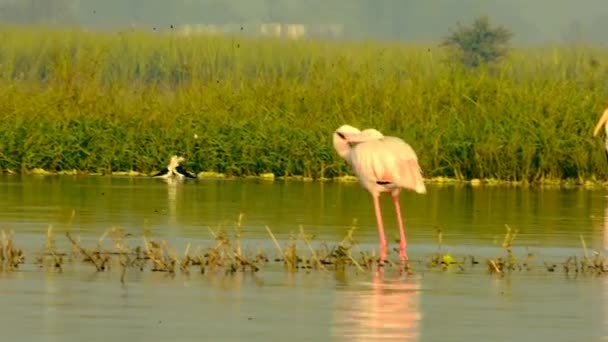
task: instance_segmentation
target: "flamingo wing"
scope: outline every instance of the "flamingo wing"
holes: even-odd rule
[[[396,171],[399,176],[399,180],[398,185],[402,187],[410,189],[419,193],[426,193],[422,171],[419,165],[417,155],[411,146],[400,139],[395,137],[387,137],[386,141],[392,154],[396,156],[396,163],[395,167]]]
[[[416,155],[412,148],[400,139],[392,137],[385,137],[385,139],[371,141],[356,145],[353,149],[351,156],[351,165],[362,183],[369,189],[374,184],[378,184],[383,185],[391,183],[399,187],[410,189],[419,193],[426,193],[423,179]]]

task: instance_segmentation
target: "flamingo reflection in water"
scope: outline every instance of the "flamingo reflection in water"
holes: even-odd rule
[[[395,279],[387,279],[385,272],[374,272],[372,283],[363,283],[364,288],[352,289],[346,289],[337,293],[338,299],[332,333],[334,341],[391,341],[417,341],[419,337],[421,315],[420,310],[420,288],[419,279],[414,276],[400,276]]]

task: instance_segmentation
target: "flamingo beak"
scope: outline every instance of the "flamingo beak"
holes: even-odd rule
[[[355,142],[357,142],[359,139],[356,137],[360,134],[352,133],[348,133],[336,132],[337,135],[342,139],[348,143]]]
[[[594,129],[593,136],[596,137],[604,124],[608,121],[608,109],[606,109],[601,117],[598,121]]]
[[[366,136],[360,133],[356,134],[352,134],[348,135],[346,139],[348,143],[350,143],[355,144],[364,142],[368,140]]]

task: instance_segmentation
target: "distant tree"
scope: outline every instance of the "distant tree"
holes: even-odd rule
[[[453,49],[454,57],[466,66],[473,68],[496,61],[505,56],[508,50],[510,41],[514,33],[502,26],[491,27],[488,16],[479,16],[470,26],[465,26],[458,23],[456,29],[451,31],[449,35],[444,38],[441,45]]]

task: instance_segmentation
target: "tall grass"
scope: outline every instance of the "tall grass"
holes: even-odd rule
[[[498,66],[468,72],[452,62],[436,47],[372,43],[264,40],[242,37],[179,37],[174,35],[137,32],[112,33],[3,27],[0,34],[0,169],[25,170],[33,168],[102,172],[134,170],[146,172],[163,166],[171,154],[183,153],[193,171],[215,171],[237,176],[272,172],[279,176],[331,177],[351,172],[331,147],[331,132],[344,122],[361,128],[374,126],[386,134],[399,136],[411,144],[418,153],[425,176],[519,180],[608,177],[602,141],[591,137],[592,126],[608,100],[608,52],[589,48],[520,48]]]

